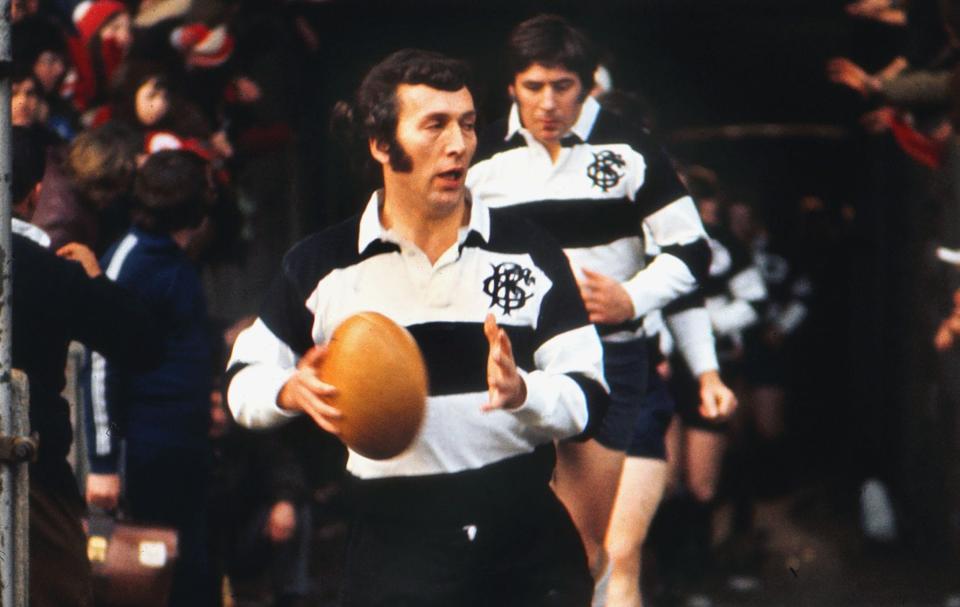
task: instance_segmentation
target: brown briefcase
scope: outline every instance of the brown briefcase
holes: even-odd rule
[[[178,539],[176,530],[166,527],[155,526],[115,519],[105,514],[91,513],[89,520],[88,541],[88,556],[92,564],[95,603],[99,607],[166,607],[173,575],[173,568],[177,558]]]

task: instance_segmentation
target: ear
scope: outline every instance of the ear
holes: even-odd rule
[[[382,165],[389,165],[389,145],[385,142],[380,141],[370,137],[368,141],[370,152],[374,159]]]
[[[42,188],[41,182],[38,182],[30,192],[26,195],[22,201],[13,204],[11,209],[14,215],[27,222],[31,221],[39,201]]]
[[[510,97],[511,100],[516,101],[516,97],[515,88],[513,84],[509,84],[511,85],[508,85],[508,93]]]

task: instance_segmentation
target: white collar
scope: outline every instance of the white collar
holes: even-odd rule
[[[576,135],[583,142],[587,141],[591,132],[597,117],[601,108],[600,104],[591,96],[588,95],[582,106],[580,114],[577,120],[571,128],[569,133]],[[508,126],[506,135],[504,141],[508,140],[519,132],[529,135],[529,131],[521,124],[518,104],[514,102],[511,107],[508,119]],[[526,139],[530,141],[532,135]]]
[[[358,240],[358,252],[362,253],[373,241],[398,242],[395,234],[383,226],[380,220],[379,211],[383,190],[374,191],[360,218]],[[458,241],[462,244],[471,232],[475,232],[485,241],[489,241],[490,233],[490,213],[488,207],[467,191],[470,213],[469,224],[459,231]]]
[[[50,248],[51,240],[48,234],[40,228],[32,224],[12,216],[11,221],[11,231],[27,238],[46,248]]]

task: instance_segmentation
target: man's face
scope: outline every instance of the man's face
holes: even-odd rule
[[[509,87],[510,94],[517,102],[523,126],[541,143],[547,146],[558,145],[562,137],[568,133],[579,117],[583,102],[583,90],[581,81],[576,73],[561,67],[548,67],[535,63],[522,72],[515,75],[513,83]]]
[[[398,112],[396,143],[407,157],[409,170],[399,170],[391,165],[386,151],[374,142],[374,156],[383,164],[388,189],[392,185],[426,204],[426,211],[431,215],[441,215],[456,210],[464,198],[466,173],[477,144],[475,129],[476,114],[471,94],[465,87],[455,92],[442,91],[425,85],[412,85],[402,84],[397,89],[396,95]]]
[[[111,18],[100,30],[100,37],[103,42],[107,43],[111,43],[121,50],[126,51],[130,46],[132,42],[132,22],[129,14],[125,12],[120,12]]]
[[[35,83],[32,78],[28,78],[12,85],[11,106],[11,123],[15,126],[31,126],[36,122],[38,113],[39,103],[39,98]]]
[[[33,73],[46,93],[51,93],[56,90],[66,70],[65,62],[61,54],[49,50],[41,52],[34,64]]]
[[[706,225],[715,226],[720,224],[720,209],[719,204],[714,198],[702,198],[698,200],[698,208],[702,223]]]

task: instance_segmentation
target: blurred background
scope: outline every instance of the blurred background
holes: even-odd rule
[[[713,565],[699,595],[715,605],[960,605],[960,440],[960,357],[954,342],[960,327],[953,293],[960,285],[960,174],[956,37],[950,23],[960,23],[960,12],[950,0],[779,0],[641,0],[444,2],[437,0],[144,1],[127,5],[134,16],[168,9],[175,20],[189,14],[209,25],[225,23],[235,41],[231,65],[258,86],[258,96],[239,111],[217,114],[233,148],[215,157],[228,173],[233,213],[226,244],[201,263],[210,314],[226,327],[255,312],[285,250],[299,238],[347,217],[365,204],[372,186],[357,169],[355,150],[329,131],[330,110],[338,100],[349,99],[367,69],[394,49],[416,47],[438,50],[470,61],[480,86],[476,98],[482,125],[504,115],[508,107],[502,47],[512,26],[539,12],[559,13],[587,31],[600,48],[615,89],[627,92],[698,195],[718,201],[721,218],[771,279],[772,305],[801,305],[803,313],[771,339],[772,315],[731,349],[727,379],[745,402],[758,386],[749,373],[751,343],[766,341],[784,363],[775,380],[782,415],[775,457],[733,445],[728,453],[713,533]],[[309,604],[325,604],[334,597],[344,530],[336,480],[343,453],[316,433],[303,429],[294,443],[311,445],[300,459],[309,472],[309,506],[312,511]],[[71,0],[41,3],[40,12],[70,29]],[[738,501],[749,488],[753,520],[738,529]],[[256,604],[257,591],[238,592],[244,581],[232,579],[235,604]],[[654,598],[661,583],[653,566],[645,585]]]

